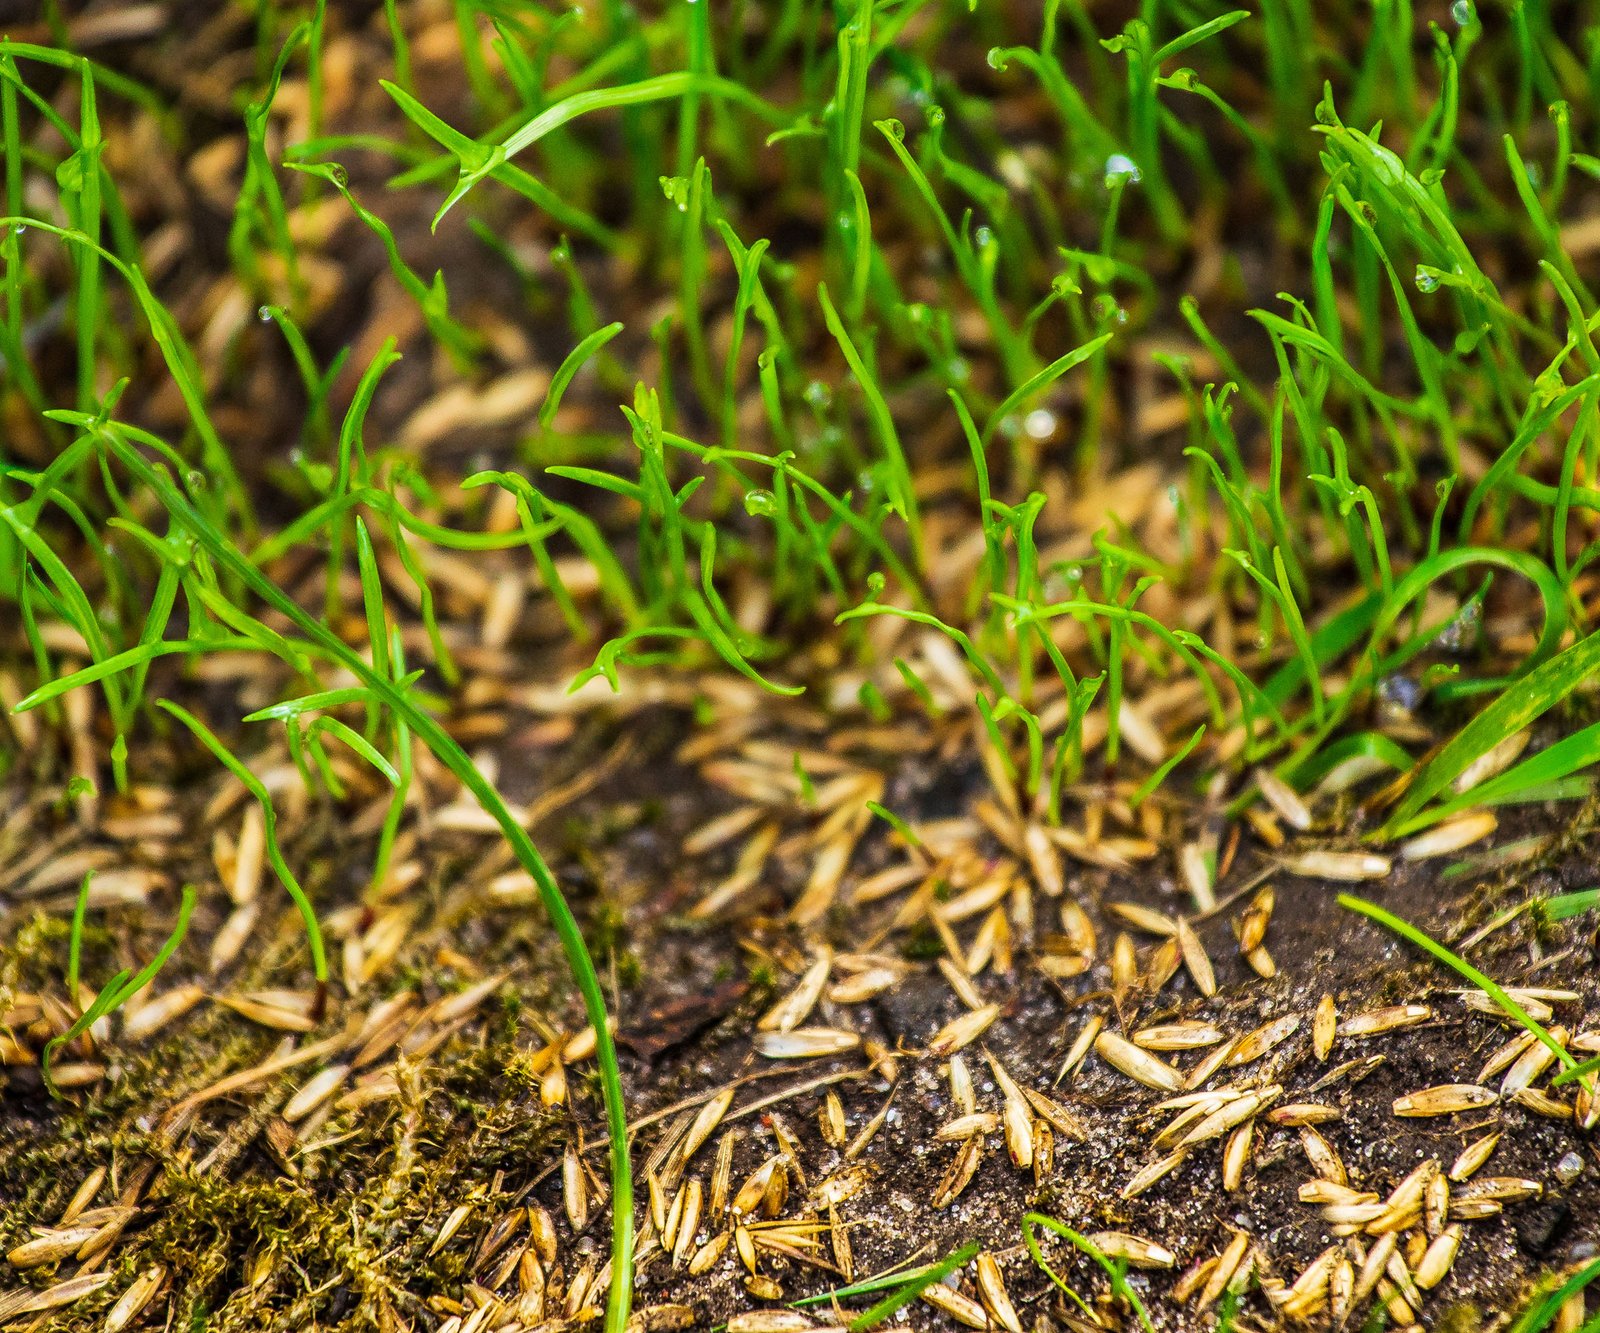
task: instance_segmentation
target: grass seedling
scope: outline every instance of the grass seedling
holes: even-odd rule
[[[1101,1267],[1109,1277],[1113,1296],[1126,1301],[1147,1333],[1155,1333],[1154,1326],[1140,1298],[1127,1282],[1125,1267],[1113,1262],[1090,1239],[1055,1219],[1037,1212],[1027,1212],[1022,1221],[1023,1240],[1036,1265],[1049,1277],[1056,1287],[1064,1293],[1094,1322],[1093,1311],[1044,1258],[1036,1233],[1038,1228],[1043,1228],[1062,1238]]]
[[[1337,900],[1341,906],[1365,916],[1392,931],[1455,971],[1472,984],[1482,989],[1507,1016],[1549,1049],[1567,1073],[1578,1070],[1579,1062],[1561,1043],[1496,982],[1416,927],[1370,901],[1349,894],[1340,894]]]

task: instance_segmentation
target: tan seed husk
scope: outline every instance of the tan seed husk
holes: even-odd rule
[[[1254,1116],[1265,1106],[1282,1093],[1279,1085],[1269,1085],[1261,1089],[1247,1093],[1226,1103],[1205,1117],[1184,1135],[1178,1146],[1182,1148],[1192,1147],[1224,1133]]]
[[[1268,1117],[1273,1124],[1288,1127],[1310,1126],[1340,1119],[1343,1113],[1337,1108],[1315,1103],[1295,1103],[1272,1109]]]
[[[1021,1322],[1007,1291],[998,1262],[990,1251],[983,1251],[977,1257],[975,1268],[975,1282],[980,1298],[995,1322],[1008,1333],[1023,1333]]]
[[[1254,1137],[1254,1120],[1248,1120],[1233,1131],[1225,1146],[1222,1159],[1222,1181],[1225,1192],[1237,1193],[1241,1187],[1244,1169],[1250,1158]]]
[[[758,1033],[753,1044],[757,1053],[771,1059],[814,1059],[840,1055],[857,1048],[862,1043],[859,1034],[835,1028],[814,1027],[793,1029],[788,1031]]]
[[[1217,988],[1214,970],[1210,959],[1197,934],[1185,919],[1179,918],[1177,923],[1176,938],[1182,954],[1184,964],[1197,988],[1207,997],[1214,995]]]
[[[825,1142],[831,1147],[838,1149],[845,1145],[848,1133],[844,1110],[840,1099],[834,1089],[828,1089],[819,1110],[819,1130]]]
[[[1454,1262],[1463,1236],[1463,1227],[1457,1223],[1452,1223],[1437,1235],[1429,1245],[1413,1275],[1416,1286],[1424,1290],[1429,1290],[1437,1286],[1448,1273]]]
[[[582,1232],[587,1224],[589,1213],[589,1201],[587,1181],[576,1145],[569,1143],[564,1151],[562,1171],[563,1205],[570,1225],[575,1232]]]
[[[990,1052],[984,1051],[985,1056],[1003,1096],[1003,1112],[1002,1117],[1008,1154],[1014,1167],[1020,1170],[1030,1169],[1033,1161],[1032,1111],[1021,1090],[1000,1062]]]
[[[1375,853],[1314,850],[1291,856],[1283,862],[1284,869],[1299,876],[1345,882],[1355,882],[1389,877],[1393,866],[1388,858]]]
[[[882,1107],[862,1128],[846,1147],[843,1155],[847,1161],[854,1160],[866,1150],[885,1122],[894,1097],[894,1092],[892,1088]]]
[[[1099,1231],[1087,1237],[1107,1258],[1124,1261],[1131,1267],[1143,1269],[1167,1269],[1176,1266],[1176,1257],[1170,1250],[1149,1239],[1121,1231]]]
[[[1275,905],[1275,891],[1270,884],[1257,891],[1249,906],[1239,919],[1238,940],[1240,951],[1247,955],[1262,945]]]
[[[1443,1229],[1448,1213],[1451,1196],[1451,1183],[1445,1172],[1438,1172],[1432,1176],[1425,1192],[1423,1212],[1425,1232],[1429,1238],[1438,1236]]]
[[[1373,1036],[1418,1025],[1434,1017],[1432,1009],[1425,1004],[1407,1004],[1380,1008],[1351,1016],[1338,1025],[1338,1035],[1343,1038],[1357,1038]]]
[[[976,1112],[969,1115],[960,1116],[940,1126],[935,1132],[935,1139],[945,1142],[961,1142],[976,1135],[985,1135],[993,1132],[1000,1127],[1000,1116],[993,1112]]]
[[[1197,1049],[1215,1044],[1226,1040],[1226,1034],[1213,1024],[1192,1020],[1141,1028],[1133,1034],[1132,1041],[1143,1049],[1157,1051],[1179,1051]]]
[[[1483,1220],[1500,1215],[1503,1210],[1501,1202],[1494,1200],[1454,1200],[1451,1205],[1449,1217],[1459,1220]]]
[[[1473,1084],[1447,1084],[1419,1090],[1396,1099],[1393,1105],[1393,1112],[1396,1116],[1417,1118],[1452,1114],[1472,1110],[1479,1110],[1495,1104],[1500,1098],[1494,1090]]]
[[[990,1325],[989,1315],[979,1303],[942,1283],[933,1283],[923,1288],[919,1293],[920,1300],[947,1315],[963,1326],[976,1329],[988,1329]]]
[[[304,1119],[331,1097],[341,1088],[350,1071],[349,1064],[334,1064],[317,1073],[301,1087],[284,1107],[282,1115],[285,1120],[292,1124]]]
[[[158,1264],[142,1271],[122,1294],[107,1315],[104,1325],[105,1333],[121,1333],[135,1321],[158,1293],[166,1278],[166,1268]]]
[[[1111,1031],[1100,1032],[1094,1043],[1094,1050],[1112,1067],[1145,1086],[1168,1092],[1178,1092],[1184,1088],[1184,1078],[1177,1069]]]
[[[999,1016],[1002,1007],[996,1004],[989,1004],[960,1016],[940,1029],[929,1043],[928,1054],[935,1058],[946,1057],[970,1044],[985,1032]]]
[[[1146,1191],[1178,1167],[1185,1160],[1186,1154],[1180,1151],[1174,1151],[1141,1168],[1128,1182],[1120,1192],[1120,1197],[1126,1200],[1134,1198]]]
[[[1348,1174],[1340,1156],[1320,1133],[1310,1126],[1301,1127],[1300,1138],[1303,1150],[1314,1172],[1322,1180],[1342,1186],[1348,1185]]]
[[[1508,1100],[1544,1118],[1565,1120],[1574,1118],[1574,1106],[1539,1089],[1533,1088],[1522,1088],[1514,1092]]]
[[[1391,1232],[1380,1236],[1368,1252],[1359,1270],[1352,1296],[1352,1303],[1357,1308],[1364,1306],[1376,1288],[1386,1269],[1390,1258],[1396,1253],[1399,1240],[1398,1234]]]
[[[1078,1115],[1046,1094],[1035,1089],[1025,1087],[1022,1092],[1037,1115],[1063,1136],[1078,1142],[1088,1141],[1090,1129]]]
[[[1285,823],[1300,831],[1308,830],[1313,822],[1311,812],[1299,795],[1280,776],[1267,769],[1259,768],[1254,772],[1257,786],[1263,798]]]
[[[36,1234],[34,1238],[15,1247],[6,1254],[7,1262],[15,1269],[22,1270],[54,1262],[73,1254],[86,1242],[95,1237],[99,1230],[98,1224],[62,1228],[35,1228]]]
[[[1449,1171],[1449,1180],[1458,1183],[1463,1183],[1472,1177],[1482,1166],[1493,1152],[1500,1138],[1500,1131],[1495,1131],[1476,1140],[1463,1149],[1454,1162]]]
[[[700,1276],[709,1271],[721,1258],[732,1235],[730,1231],[723,1231],[715,1235],[697,1250],[689,1261],[688,1272],[693,1276]]]
[[[1094,1014],[1083,1024],[1064,1058],[1062,1066],[1055,1079],[1057,1085],[1078,1067],[1087,1055],[1104,1026],[1104,1015]]]
[[[1474,1082],[1485,1084],[1508,1069],[1536,1043],[1537,1037],[1531,1032],[1521,1032],[1511,1038],[1495,1050],[1485,1062]]]
[[[111,1281],[114,1275],[110,1272],[99,1272],[72,1278],[40,1291],[27,1289],[0,1294],[0,1323],[8,1323],[21,1315],[38,1313],[71,1305],[97,1291]]]
[[[959,1054],[951,1057],[949,1064],[949,1079],[952,1103],[965,1115],[971,1115],[976,1109],[976,1095],[969,1068],[964,1058]]]
[[[1250,1236],[1242,1231],[1235,1231],[1224,1249],[1200,1294],[1197,1303],[1202,1310],[1208,1308],[1219,1300],[1238,1272],[1250,1246]]]
[[[1497,818],[1491,811],[1477,811],[1448,820],[1403,842],[1398,849],[1401,858],[1410,861],[1418,861],[1453,853],[1491,834],[1497,828]]]
[[[1555,1049],[1540,1040],[1518,1056],[1507,1072],[1500,1086],[1501,1096],[1506,1097],[1530,1086],[1543,1075],[1556,1058]],[[1549,1034],[1557,1045],[1564,1046],[1569,1034],[1565,1028],[1557,1026],[1549,1029]]]
[[[1106,912],[1133,929],[1167,939],[1177,934],[1178,924],[1176,919],[1158,911],[1133,902],[1119,901],[1107,905]]]
[[[1462,1200],[1493,1199],[1505,1202],[1515,1201],[1543,1194],[1543,1185],[1537,1180],[1515,1177],[1476,1177],[1459,1186],[1455,1197]]]
[[[967,1187],[981,1162],[982,1154],[982,1139],[973,1136],[965,1141],[943,1177],[933,1199],[933,1206],[937,1209],[949,1206]]]
[[[1196,910],[1209,913],[1215,906],[1214,880],[1211,864],[1204,847],[1197,843],[1190,842],[1182,845],[1179,850],[1178,859],[1179,872],[1184,884],[1194,901]]]
[[[1312,1031],[1313,1051],[1318,1060],[1325,1062],[1330,1056],[1337,1029],[1337,1010],[1332,995],[1324,994],[1319,1001],[1314,1014]]]
[[[1234,1048],[1228,1060],[1229,1066],[1237,1066],[1249,1063],[1261,1058],[1293,1034],[1299,1027],[1301,1020],[1300,1015],[1286,1015],[1260,1026],[1242,1038]]]
[[[717,1092],[700,1108],[681,1142],[680,1155],[685,1164],[713,1134],[731,1106],[735,1093],[734,1087],[729,1086]]]
[[[795,1311],[766,1310],[746,1312],[734,1315],[727,1323],[727,1333],[812,1333],[820,1327],[806,1315]]]

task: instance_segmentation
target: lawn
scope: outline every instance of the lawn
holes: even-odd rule
[[[1542,1],[1272,0],[1237,10],[1203,0],[706,0],[44,3],[0,15],[0,1327],[73,1329],[628,1330],[1435,1328],[1593,1333],[1600,1324],[1600,800],[1600,303],[1600,12]]]

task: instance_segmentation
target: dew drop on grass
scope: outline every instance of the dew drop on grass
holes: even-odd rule
[[[832,391],[827,385],[818,380],[811,380],[803,392],[804,399],[810,406],[819,411],[826,410],[832,403]]]
[[[963,383],[969,378],[971,371],[970,365],[966,359],[959,357],[954,357],[946,364],[946,375],[952,382]]]
[[[1415,272],[1415,285],[1419,291],[1426,294],[1436,291],[1440,285],[1440,279],[1437,271],[1432,269],[1425,265],[1417,264]]]
[[[975,245],[980,251],[988,248],[995,240],[992,230],[987,225],[979,225],[974,234]]]
[[[773,515],[777,509],[776,499],[772,492],[764,489],[751,489],[744,494],[743,501],[746,512],[753,516]]]
[[[1475,10],[1471,0],[1455,0],[1450,9],[1450,17],[1458,26],[1463,27],[1469,26],[1475,20]]]
[[[257,314],[259,320],[263,323],[270,323],[274,320],[274,315],[271,307],[264,304],[258,307]]]
[[[989,49],[986,57],[988,65],[994,70],[1003,71],[1006,67],[1003,48],[996,46]]]
[[[1055,415],[1047,409],[1039,408],[1029,412],[1024,421],[1024,430],[1030,438],[1041,441],[1049,438],[1055,431],[1057,423]]]
[[[1104,182],[1107,189],[1113,188],[1122,183],[1139,183],[1142,179],[1142,171],[1134,160],[1122,153],[1113,153],[1107,158],[1104,169]]]

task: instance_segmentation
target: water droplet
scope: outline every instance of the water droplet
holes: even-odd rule
[[[345,187],[348,183],[348,172],[343,165],[335,163],[329,165],[328,173],[331,180],[339,187]]]
[[[862,470],[857,477],[857,487],[864,494],[871,494],[877,489],[877,478],[871,470]]]
[[[1038,408],[1029,412],[1024,420],[1023,427],[1026,434],[1033,439],[1042,441],[1049,438],[1056,431],[1057,421],[1054,413],[1046,409]]]
[[[185,485],[192,492],[204,491],[208,486],[208,479],[205,473],[198,470],[190,469],[185,472]]]
[[[890,139],[897,143],[903,142],[905,132],[903,123],[897,119],[891,118],[879,123]]]
[[[992,231],[987,225],[979,225],[974,234],[974,241],[979,250],[986,249],[996,241]]]
[[[1584,1160],[1577,1152],[1569,1152],[1558,1161],[1555,1167],[1555,1173],[1560,1181],[1568,1186],[1582,1175],[1584,1168]]]
[[[963,383],[970,377],[971,369],[969,362],[965,359],[960,357],[956,357],[949,360],[946,365],[946,375],[952,382]]]
[[[819,411],[826,410],[831,404],[833,395],[830,387],[818,380],[812,380],[807,385],[803,392],[804,399],[810,406]]]
[[[1128,318],[1126,310],[1120,307],[1115,298],[1109,294],[1101,293],[1091,301],[1091,312],[1096,320],[1102,323],[1126,323]]]
[[[1142,179],[1142,171],[1132,159],[1123,153],[1113,153],[1107,158],[1104,168],[1104,181],[1106,188],[1113,188],[1122,183],[1139,183]]]
[[[1002,72],[1006,67],[1005,53],[1002,47],[991,47],[987,53],[987,62],[992,69]]]
[[[1426,294],[1436,291],[1440,285],[1440,277],[1438,271],[1422,264],[1417,264],[1415,272],[1415,284],[1418,290]]]
[[[946,119],[946,113],[942,106],[930,105],[926,112],[926,119],[929,126],[933,128],[942,127]]]
[[[274,315],[272,307],[264,304],[258,307],[257,315],[259,320],[264,323],[269,323],[273,321]]]
[[[772,492],[764,489],[753,489],[745,493],[743,501],[746,512],[753,516],[766,516],[774,514],[777,509],[777,501]]]
[[[1450,9],[1451,20],[1461,27],[1466,27],[1473,23],[1476,17],[1475,10],[1472,0],[1455,0]]]

